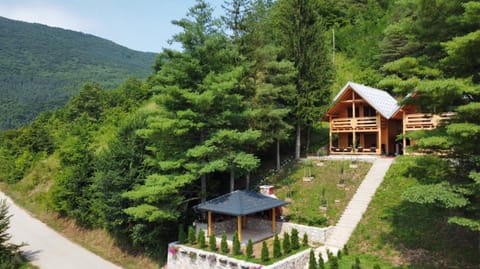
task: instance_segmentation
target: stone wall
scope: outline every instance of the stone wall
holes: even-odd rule
[[[323,244],[326,240],[329,235],[331,234],[333,226],[322,228],[302,225],[288,222],[283,222],[278,225],[280,229],[280,233],[289,232],[287,233],[291,234],[291,230],[294,228],[298,230],[300,239],[302,239],[304,233],[307,233],[308,237],[310,243],[314,243],[318,244],[319,243]]]
[[[257,269],[261,268],[266,269],[273,269],[304,268],[308,263],[310,250],[308,249],[301,252],[297,253],[271,265],[265,266],[233,258],[219,254],[182,245],[181,245],[180,245],[175,242],[169,244],[167,269],[237,269]]]

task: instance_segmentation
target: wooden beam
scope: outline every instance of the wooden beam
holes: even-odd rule
[[[357,118],[356,112],[355,97],[355,93],[356,92],[352,91],[352,100],[353,98],[352,107],[352,113],[353,117],[352,124],[352,146],[352,153],[356,151],[356,131],[355,133],[356,125],[356,116]],[[349,146],[348,144],[347,146]]]
[[[241,243],[242,241],[242,216],[237,216],[237,224],[238,238]]]
[[[208,236],[211,236],[212,234],[212,212],[210,211],[208,211]]]
[[[379,112],[377,112],[377,123],[378,127],[377,136],[377,154],[380,155],[381,155],[381,147],[382,135],[381,116]]]
[[[329,147],[328,152],[330,153],[333,146],[332,135],[332,117],[333,116],[329,115]]]
[[[276,208],[273,208],[272,211],[272,232],[275,233],[276,233]]]
[[[403,112],[402,122],[403,126],[402,130],[403,134],[403,146],[402,150],[404,155],[406,155],[406,132],[407,122],[406,113],[403,109],[402,114]]]

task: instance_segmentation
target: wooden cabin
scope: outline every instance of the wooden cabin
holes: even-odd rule
[[[348,82],[339,93],[335,96],[332,107],[326,112],[325,120],[330,123],[329,142],[330,154],[357,154],[394,155],[403,154],[405,148],[412,143],[405,138],[405,133],[409,131],[420,130],[429,130],[435,128],[451,116],[451,114],[433,115],[434,114],[416,113],[418,107],[411,105],[399,106],[397,100],[391,96],[388,92],[352,82]],[[400,134],[403,134],[403,139],[398,139]]]

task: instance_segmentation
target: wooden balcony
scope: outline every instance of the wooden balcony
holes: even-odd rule
[[[358,131],[374,131],[378,130],[378,122],[376,117],[359,117],[357,118],[338,118],[332,119],[330,123],[330,127],[332,132],[352,132],[353,130]]]
[[[425,114],[421,113],[411,114],[405,115],[404,126],[405,131],[425,130],[429,130],[434,129],[443,124],[447,122],[455,113],[449,112],[451,113],[433,114]]]

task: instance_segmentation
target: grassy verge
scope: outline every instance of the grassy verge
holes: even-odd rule
[[[471,233],[452,225],[447,224],[444,212],[434,207],[427,207],[409,203],[402,200],[401,196],[406,189],[419,183],[402,172],[414,157],[403,156],[398,158],[387,173],[384,181],[375,195],[361,221],[352,235],[348,244],[350,251],[350,256],[360,258],[361,264],[371,264],[372,260],[380,264],[382,268],[477,268],[480,263],[478,234]],[[339,268],[351,268],[348,264]]]
[[[58,169],[58,163],[52,156],[48,159],[41,162],[35,167],[31,173],[15,184],[9,185],[2,183],[0,185],[0,189],[10,196],[16,203],[32,213],[31,214],[70,240],[75,242],[102,257],[126,269],[142,268],[147,269],[157,269],[162,267],[158,263],[144,256],[138,256],[132,255],[125,251],[115,244],[114,240],[104,229],[86,229],[76,224],[73,220],[61,217],[57,214],[48,210],[47,203],[48,191],[52,183],[52,172]]]
[[[354,194],[359,185],[371,166],[371,163],[363,162],[355,162],[356,168],[351,167],[352,161],[312,161],[309,163],[297,163],[285,168],[283,172],[274,179],[274,183],[277,187],[275,194],[281,199],[291,202],[286,208],[284,213],[293,221],[302,224],[314,226],[323,226],[334,225],[338,220]],[[304,176],[312,176],[311,181],[303,181]]]

